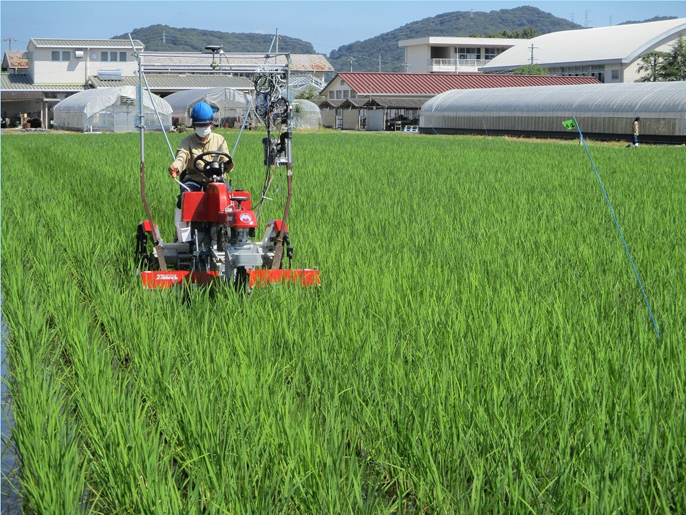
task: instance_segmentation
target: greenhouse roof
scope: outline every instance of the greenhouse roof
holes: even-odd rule
[[[319,113],[320,109],[318,105],[310,100],[304,99],[294,99],[292,103],[299,105],[301,111],[308,112],[312,112]]]
[[[585,62],[614,62],[631,63],[641,55],[669,41],[678,34],[686,32],[686,18],[672,20],[554,32],[523,41],[499,55],[480,69],[486,72],[504,71],[531,63],[531,47],[533,44],[536,64],[546,66]]]
[[[222,87],[218,88],[196,89],[181,91],[168,95],[165,99],[171,106],[174,111],[179,111],[188,109],[193,105],[201,100],[207,102],[212,105],[234,108],[247,106],[250,100],[246,93],[227,87]]]
[[[91,89],[83,91],[68,97],[57,104],[54,108],[55,112],[62,111],[84,111],[88,117],[116,103],[121,98],[125,98],[135,102],[136,100],[137,88],[130,86],[122,87]],[[143,96],[145,108],[153,109],[152,100],[161,114],[171,114],[172,110],[168,102],[156,95],[145,92]]]
[[[497,113],[504,116],[526,116],[548,112],[563,113],[568,117],[586,115],[598,117],[611,117],[633,113],[638,115],[658,117],[665,114],[686,113],[686,82],[648,82],[642,83],[593,84],[572,86],[552,86],[529,88],[500,88],[488,90],[456,90],[443,93],[426,102],[421,113],[440,112],[452,115],[456,114],[477,116]]]

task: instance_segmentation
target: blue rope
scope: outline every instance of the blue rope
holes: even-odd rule
[[[632,267],[650,316],[658,341],[660,338],[660,334],[648,299],[646,294],[638,272],[622,232],[618,221],[607,194],[584,138],[580,127],[575,117],[573,118],[579,133],[582,142],[590,160],[594,171],[608,206]]]

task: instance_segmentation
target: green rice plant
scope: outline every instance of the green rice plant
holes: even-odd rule
[[[17,422],[13,433],[21,463],[23,503],[35,511],[61,511],[198,513],[288,512],[647,511],[686,510],[684,459],[686,421],[683,408],[686,266],[683,258],[686,193],[681,186],[686,162],[681,148],[645,146],[635,153],[611,144],[590,146],[653,306],[663,338],[657,340],[633,275],[583,148],[568,143],[400,134],[355,134],[332,132],[295,134],[294,200],[289,218],[297,267],[319,266],[323,285],[316,291],[283,287],[255,290],[247,303],[221,287],[214,298],[206,291],[143,291],[136,276],[132,242],[137,223],[145,217],[139,196],[138,135],[33,135],[2,138],[2,308],[10,330],[10,378]],[[148,200],[165,239],[171,239],[176,186],[165,172],[171,158],[161,135],[148,134],[146,154]],[[260,134],[244,134],[236,159],[232,185],[258,193],[263,175]],[[282,204],[267,202],[261,222],[281,216]],[[286,180],[279,174],[270,197],[283,198]],[[238,133],[225,132],[230,147]]]

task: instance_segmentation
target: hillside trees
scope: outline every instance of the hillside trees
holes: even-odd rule
[[[515,75],[533,75],[544,76],[549,75],[548,69],[542,66],[537,64],[529,65],[522,66],[516,69],[513,73]]]

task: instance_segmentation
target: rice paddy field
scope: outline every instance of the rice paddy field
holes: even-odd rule
[[[583,146],[573,143],[426,135],[316,132],[295,135],[294,197],[289,220],[297,267],[320,267],[322,286],[316,290],[282,286],[255,290],[247,301],[228,290],[146,291],[139,285],[134,257],[135,229],[145,215],[140,199],[138,135],[31,134],[2,137],[2,312],[8,328],[6,376],[15,422],[10,443],[17,457],[16,479],[23,509],[30,513],[310,513],[620,512],[675,513],[686,511],[686,154],[684,148],[589,144],[639,272],[661,333],[658,339],[624,249]],[[146,135],[147,197],[165,240],[171,240],[176,186],[165,172],[171,157],[161,134]],[[263,175],[261,133],[245,133],[235,156],[234,185],[258,192]],[[280,215],[283,203],[274,201],[264,210],[262,222]],[[272,197],[284,198],[285,179],[278,179]],[[225,132],[230,149],[238,133]]]

